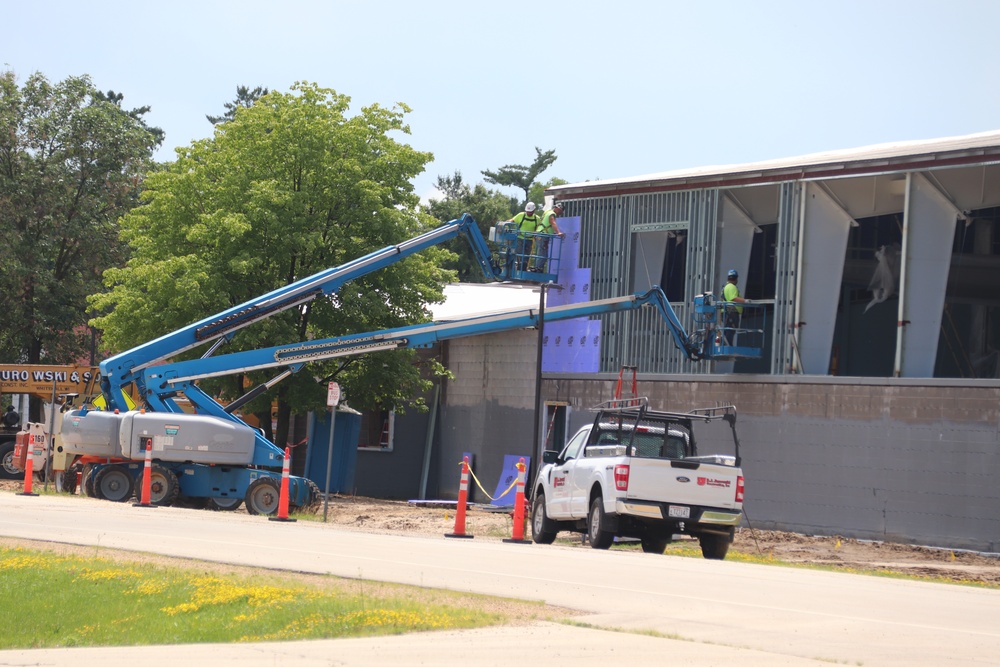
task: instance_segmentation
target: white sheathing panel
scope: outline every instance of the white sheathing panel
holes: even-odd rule
[[[727,281],[727,274],[730,269],[736,269],[739,273],[740,278],[738,282],[741,294],[745,294],[746,273],[748,268],[754,232],[757,228],[756,224],[738,207],[731,200],[728,196],[722,196],[722,229],[718,270],[714,292],[720,296]]]
[[[904,222],[898,321],[902,324],[898,330],[895,375],[901,377],[933,377],[955,230],[957,211],[952,203],[929,181],[919,173],[908,174]]]
[[[750,217],[725,194],[721,199],[721,238],[719,242],[719,255],[718,274],[715,278],[715,285],[713,292],[721,297],[726,282],[729,269],[736,269],[740,277],[738,283],[741,294],[745,295],[746,275],[748,269],[753,240],[753,235],[758,227]],[[721,374],[732,373],[736,364],[733,361],[714,362],[713,372]]]
[[[798,345],[801,367],[796,369],[798,373],[824,375],[828,372],[848,237],[852,219],[817,183],[806,183],[803,230],[800,240],[801,257],[800,290],[798,296]],[[799,360],[792,360],[794,369]]]

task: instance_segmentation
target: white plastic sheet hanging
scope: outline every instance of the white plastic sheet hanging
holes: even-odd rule
[[[885,301],[896,293],[899,282],[900,268],[900,248],[897,243],[890,246],[882,245],[874,255],[878,263],[870,282],[868,288],[873,294],[873,298],[866,307],[864,313],[875,305]]]

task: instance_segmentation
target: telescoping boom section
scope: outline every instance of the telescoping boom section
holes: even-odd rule
[[[182,393],[210,414],[223,418],[230,417],[236,403],[223,407],[201,391],[195,382],[202,379],[274,368],[286,369],[278,379],[310,362],[393,349],[427,347],[444,340],[539,326],[540,317],[550,322],[653,307],[659,312],[675,343],[692,361],[712,357],[714,339],[710,330],[702,329],[690,335],[684,329],[662,290],[656,286],[647,292],[620,297],[558,306],[546,309],[543,317],[539,310],[533,308],[443,322],[436,322],[368,333],[357,334],[272,347],[150,367],[142,371],[142,384],[149,389],[148,399],[154,410],[173,410],[170,399],[178,393]]]
[[[159,365],[198,346],[209,346],[205,354],[192,364],[220,375],[241,372],[233,355],[212,356],[241,329],[276,314],[337,293],[345,283],[388,266],[425,249],[464,235],[485,277],[495,281],[515,281],[540,284],[555,281],[559,268],[560,238],[551,239],[549,262],[531,255],[513,222],[498,222],[489,230],[490,246],[475,220],[467,214],[398,245],[391,245],[337,267],[330,268],[196,322],[107,359],[100,365],[102,397],[107,411],[80,409],[67,414],[60,436],[68,452],[87,462],[94,495],[113,500],[126,500],[135,482],[136,461],[151,450],[160,504],[170,504],[172,496],[211,500],[218,509],[233,509],[245,500],[250,513],[272,513],[285,452],[233,414],[239,406],[302,367],[305,362],[283,360],[276,364],[285,367],[277,377],[226,409],[191,383],[166,383],[176,364]],[[302,477],[289,478],[290,504],[300,506],[310,503],[316,494],[315,485]],[[133,385],[144,410],[131,410],[122,393]],[[182,392],[197,414],[186,414],[175,399]]]
[[[553,238],[550,252],[553,258],[547,265],[544,272],[526,269],[531,257],[518,247],[518,234],[513,222],[497,222],[490,230],[491,249],[474,219],[468,213],[459,218],[398,245],[391,245],[337,267],[328,269],[201,320],[109,358],[101,364],[102,390],[110,409],[126,409],[120,398],[122,388],[140,380],[142,370],[156,363],[209,342],[216,341],[205,356],[211,356],[219,345],[233,336],[238,330],[286,310],[338,292],[345,283],[393,264],[413,254],[463,235],[468,240],[482,272],[489,280],[540,283],[554,282],[558,273],[559,237]],[[144,388],[139,385],[140,395]]]
[[[151,410],[158,412],[180,412],[173,400],[179,393],[187,397],[199,412],[230,420],[239,421],[233,414],[241,405],[310,362],[387,350],[426,347],[445,340],[539,326],[540,319],[550,322],[646,308],[656,308],[677,346],[691,360],[734,358],[729,349],[716,342],[722,337],[711,322],[689,334],[682,325],[662,290],[657,286],[644,293],[587,302],[562,305],[546,309],[543,316],[539,309],[532,308],[442,322],[435,322],[379,331],[302,342],[146,367],[136,375],[137,382],[146,389],[144,397]],[[281,367],[281,373],[271,381],[254,389],[244,398],[223,407],[195,384],[202,379],[263,370]],[[711,295],[698,297],[700,303],[712,308]],[[703,315],[696,315],[696,321],[704,320]]]

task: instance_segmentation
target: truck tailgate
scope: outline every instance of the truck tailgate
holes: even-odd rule
[[[737,479],[742,474],[740,468],[710,463],[678,460],[631,458],[629,462],[629,480],[625,499],[675,503],[720,508],[739,508],[736,500]]]

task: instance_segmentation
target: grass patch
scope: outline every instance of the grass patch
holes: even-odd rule
[[[0,649],[52,648],[56,647],[245,642],[389,635],[420,631],[470,628],[554,618],[552,608],[539,604],[325,576],[279,574],[269,571],[201,563],[191,568],[162,563],[163,558],[116,554],[114,558],[93,555],[94,549],[73,548],[69,554],[33,548],[0,546],[0,623],[6,630],[0,634]]]

